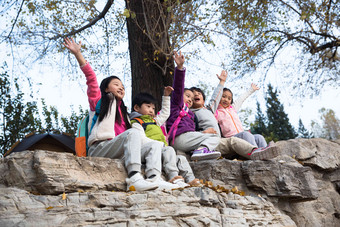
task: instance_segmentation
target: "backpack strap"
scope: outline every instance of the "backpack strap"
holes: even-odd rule
[[[185,103],[177,118],[174,122],[169,130],[168,135],[167,133],[166,140],[168,141],[170,135],[172,134],[172,140],[171,144],[173,145],[175,136],[178,128],[178,126],[181,120],[184,116],[189,116],[190,118],[192,117],[188,114],[189,110],[189,109]]]
[[[145,132],[147,126],[152,124],[155,125],[156,125],[156,121],[152,118],[153,122],[151,122],[145,123],[141,118],[137,117],[130,120],[136,120],[134,121],[138,122],[143,128]]]
[[[97,103],[95,109],[95,113],[92,119],[90,131],[89,135],[90,134],[97,120],[100,113],[101,102],[101,98]]]

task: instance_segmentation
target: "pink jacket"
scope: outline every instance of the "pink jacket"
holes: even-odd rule
[[[256,91],[251,87],[249,87],[251,88],[242,95],[230,106],[226,108],[225,108],[221,105],[219,105],[216,112],[215,111],[215,116],[221,129],[222,136],[226,138],[232,137],[233,136],[239,133],[244,131],[242,124],[239,118],[237,113],[243,103],[247,97],[248,97],[253,93]]]
[[[220,126],[223,137],[228,138],[233,136],[243,131],[244,131],[242,124],[234,107],[232,106],[225,108],[221,105],[219,105],[217,111],[215,112],[215,116]]]

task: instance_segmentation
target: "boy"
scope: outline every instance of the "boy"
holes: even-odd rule
[[[164,94],[162,102],[162,109],[156,117],[155,114],[155,98],[151,95],[147,93],[140,93],[134,98],[132,104],[134,112],[130,115],[132,127],[138,129],[142,138],[142,144],[150,142],[157,142],[161,144],[163,169],[170,182],[172,183],[173,188],[185,187],[191,185],[193,186],[198,184],[199,180],[194,177],[190,165],[184,157],[176,156],[175,150],[172,147],[168,146],[166,139],[160,126],[166,121],[170,114],[170,95],[172,91],[172,87],[169,86],[164,89]],[[183,174],[189,185],[185,183],[183,177],[178,175],[179,173]]]
[[[210,133],[215,134],[221,137],[220,129],[219,128],[218,123],[214,115],[217,109],[221,99],[223,92],[223,87],[227,77],[227,71],[222,70],[221,74],[217,76],[220,81],[213,94],[209,103],[207,107],[205,105],[205,97],[204,92],[200,89],[196,87],[190,88],[194,95],[194,99],[191,111],[194,112],[198,122],[198,130],[204,133]],[[278,156],[276,147],[269,145],[266,147],[261,147],[259,148],[253,145],[242,139],[235,137],[231,137],[229,138],[221,138],[219,145],[216,148],[224,157],[229,158],[237,154],[247,159],[261,159],[265,160]]]

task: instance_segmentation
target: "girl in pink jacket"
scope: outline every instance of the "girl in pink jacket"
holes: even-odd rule
[[[247,97],[248,97],[258,89],[257,85],[252,83],[250,89],[240,97],[233,103],[233,94],[230,89],[224,87],[222,97],[216,112],[215,111],[215,116],[220,126],[222,135],[223,137],[228,138],[233,136],[238,137],[245,140],[251,144],[258,147],[266,147],[267,143],[262,135],[256,134],[254,135],[247,131],[244,131],[242,124],[238,116],[237,112]]]

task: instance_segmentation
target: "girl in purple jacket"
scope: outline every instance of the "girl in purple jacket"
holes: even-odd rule
[[[174,90],[172,94],[171,103],[171,112],[167,122],[168,139],[170,143],[176,150],[180,150],[191,154],[191,160],[199,160],[216,159],[220,157],[221,153],[213,150],[218,146],[220,139],[217,135],[213,134],[199,132],[195,131],[194,113],[189,110],[193,102],[193,95],[191,91],[184,88],[185,74],[185,69],[183,66],[185,60],[183,55],[180,53],[174,52],[174,59],[177,66],[175,70],[173,86]]]

